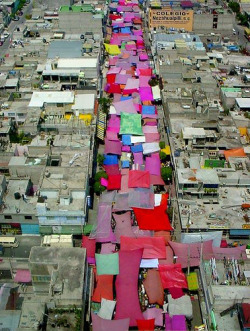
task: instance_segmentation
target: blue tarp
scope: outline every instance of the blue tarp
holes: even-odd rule
[[[122,168],[129,168],[130,164],[131,163],[127,160],[123,161],[122,162]]]
[[[122,135],[122,141],[123,145],[131,145],[131,136],[129,135]]]
[[[121,96],[120,101],[124,101],[127,100],[132,99],[132,96]]]
[[[138,145],[131,146],[131,150],[133,153],[142,152],[143,152],[142,144],[138,144]]]
[[[155,114],[155,107],[153,106],[147,106],[143,105],[142,108],[142,114],[146,114],[144,115],[149,114]]]
[[[123,27],[125,28],[121,28],[121,33],[130,33],[131,31],[129,27]]]
[[[107,165],[113,165],[118,164],[118,156],[116,155],[104,155],[105,159],[104,158],[104,163],[102,164]]]

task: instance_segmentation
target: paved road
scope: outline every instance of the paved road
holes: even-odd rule
[[[10,44],[10,40],[13,39],[13,33],[17,27],[25,22],[25,15],[31,13],[32,9],[32,2],[29,2],[31,3],[24,7],[23,6],[22,12],[23,10],[23,14],[20,18],[19,21],[11,21],[10,25],[8,27],[9,36],[4,42],[2,46],[0,46],[0,58],[3,58],[7,52],[8,48]]]
[[[26,236],[22,235],[24,236],[16,236],[17,239],[19,243],[19,246],[16,248],[5,248],[4,251],[4,257],[23,258],[28,258],[30,253],[31,248],[34,246],[40,246],[41,242],[41,237],[39,236]]]
[[[250,52],[250,42],[248,42],[248,41],[244,35],[244,29],[245,27],[235,24],[234,23],[234,28],[236,31],[238,38],[238,44],[241,46],[246,47],[249,52]]]

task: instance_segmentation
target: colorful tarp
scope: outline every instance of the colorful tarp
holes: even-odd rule
[[[120,134],[126,134],[143,135],[141,124],[141,115],[139,114],[135,114],[121,113],[121,121]]]

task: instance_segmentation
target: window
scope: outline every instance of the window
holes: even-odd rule
[[[32,220],[32,216],[28,215],[26,215],[25,218],[27,220]]]
[[[11,215],[4,215],[5,220],[6,219],[10,219],[11,221],[12,217]]]

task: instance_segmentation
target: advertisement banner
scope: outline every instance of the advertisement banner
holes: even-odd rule
[[[163,26],[167,28],[184,29],[187,31],[191,32],[193,28],[193,10],[174,10],[169,8],[167,9],[150,9],[149,18],[149,22],[150,28],[159,27]]]

